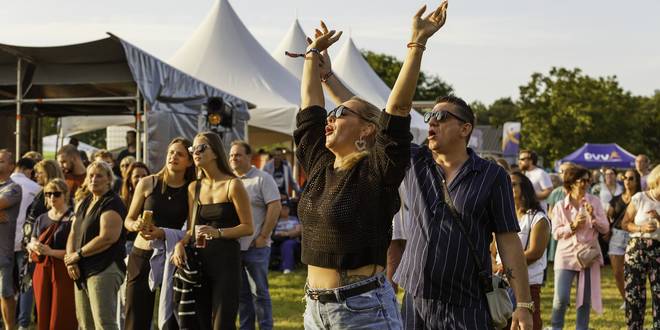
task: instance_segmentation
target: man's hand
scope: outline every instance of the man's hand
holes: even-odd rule
[[[262,235],[260,235],[254,240],[253,245],[256,248],[262,248],[267,246],[269,238]]]
[[[422,18],[423,13],[426,11],[426,4],[417,12],[413,18],[413,30],[411,42],[416,42],[425,45],[428,39],[444,25],[446,21],[446,14],[449,1],[445,0],[433,11],[426,16]]]
[[[532,330],[533,326],[533,320],[532,315],[530,310],[526,308],[516,308],[513,313],[512,317],[511,330]]]

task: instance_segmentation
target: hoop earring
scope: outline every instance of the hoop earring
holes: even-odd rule
[[[361,152],[366,150],[367,144],[366,146],[366,142],[362,136],[360,136],[360,138],[354,142],[355,146],[357,149],[357,150]]]

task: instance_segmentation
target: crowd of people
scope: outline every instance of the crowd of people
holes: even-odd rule
[[[135,132],[127,134],[127,148],[117,156],[103,149],[86,159],[73,143],[62,147],[54,160],[45,160],[36,152],[28,152],[16,162],[10,150],[0,150],[0,304],[5,329],[27,329],[35,318],[38,329],[235,329],[237,320],[241,329],[273,329],[273,311],[268,282],[269,268],[290,274],[301,261],[306,268],[304,325],[306,329],[493,329],[542,329],[541,292],[550,263],[554,268],[554,291],[550,329],[563,329],[572,286],[576,283],[577,329],[588,329],[591,309],[602,313],[601,266],[609,258],[629,329],[643,328],[647,277],[651,282],[654,328],[660,328],[660,228],[660,166],[651,169],[648,157],[639,154],[635,169],[604,168],[594,172],[572,163],[562,163],[555,181],[541,166],[534,150],[520,150],[518,164],[510,165],[504,160],[481,157],[467,147],[476,119],[468,103],[455,96],[440,97],[425,118],[430,133],[422,145],[412,143],[409,115],[426,43],[446,22],[447,1],[425,15],[425,6],[414,15],[411,39],[403,65],[384,111],[352,93],[333,73],[328,50],[342,35],[321,22],[304,55],[300,110],[295,121],[296,158],[307,177],[303,188],[296,181],[285,149],[276,149],[261,170],[253,165],[253,146],[243,141],[233,141],[228,151],[218,133],[202,131],[191,140],[175,137],[168,146],[165,165],[155,173],[135,158]],[[487,295],[493,291],[493,274],[506,278],[513,311],[508,320],[496,318]],[[324,108],[326,94],[339,106],[329,112]],[[397,302],[396,291],[404,290],[403,306]]]

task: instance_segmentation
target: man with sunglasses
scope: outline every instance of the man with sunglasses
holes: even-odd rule
[[[393,279],[406,293],[402,315],[406,329],[434,328],[489,329],[493,327],[486,300],[486,288],[480,284],[484,277],[492,274],[489,251],[492,234],[494,233],[518,304],[513,316],[513,326],[531,330],[532,322],[531,310],[533,306],[528,283],[527,267],[518,235],[519,227],[515,212],[509,176],[501,166],[482,159],[471,149],[467,147],[475,122],[473,111],[464,100],[454,96],[439,98],[432,112],[425,114],[425,120],[429,125],[428,146],[411,145],[411,166],[404,179],[409,203],[409,216],[404,226],[408,235],[403,256]],[[446,197],[450,199],[458,214],[454,214]],[[459,226],[458,220],[464,225],[465,231]],[[474,251],[468,243],[468,239],[474,246]]]
[[[14,241],[16,230],[17,218],[20,210],[20,206],[22,195],[22,191],[20,185],[16,184],[10,177],[15,167],[14,159],[11,152],[5,149],[0,149],[0,307],[5,327],[5,329],[11,330],[15,330],[16,303],[14,296],[15,292],[14,287]]]

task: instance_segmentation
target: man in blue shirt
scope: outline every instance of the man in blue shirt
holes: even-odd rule
[[[460,98],[449,96],[440,99],[431,113],[424,117],[429,124],[428,146],[414,146],[411,150],[411,165],[404,182],[407,188],[407,198],[410,207],[409,216],[404,226],[408,235],[402,259],[393,279],[406,293],[406,302],[403,314],[405,329],[492,329],[491,321],[486,300],[478,278],[479,269],[491,270],[489,245],[494,234],[518,304],[513,316],[513,328],[531,329],[532,323],[530,296],[525,258],[517,233],[519,229],[515,211],[510,180],[504,169],[496,164],[482,159],[466,146],[474,126],[474,115],[470,107]],[[475,247],[482,265],[476,265],[471,256],[468,244],[456,222],[461,220]],[[459,219],[454,218],[444,200],[444,187],[448,187],[448,193],[460,215]]]

